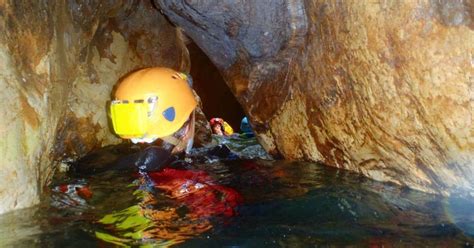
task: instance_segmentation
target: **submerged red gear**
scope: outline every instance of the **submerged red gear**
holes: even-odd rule
[[[215,184],[215,181],[206,173],[202,171],[182,170],[166,168],[159,172],[148,173],[150,177],[153,181],[156,188],[163,190],[171,196],[184,204],[190,209],[190,213],[198,217],[207,217],[220,215],[229,217],[237,214],[235,209],[242,201],[242,197],[238,192],[231,188],[224,186]]]

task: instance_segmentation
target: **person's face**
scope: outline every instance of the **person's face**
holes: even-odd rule
[[[213,133],[219,135],[223,135],[223,132],[220,125],[218,124],[217,124],[212,127],[213,131]]]

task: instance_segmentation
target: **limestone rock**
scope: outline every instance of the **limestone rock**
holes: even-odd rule
[[[321,161],[328,165],[356,171],[377,180],[393,182],[429,192],[448,193],[458,190],[474,191],[474,126],[472,122],[474,111],[474,79],[473,74],[474,30],[474,6],[468,1],[329,1],[317,0],[223,1],[218,0],[196,1],[155,0],[170,20],[183,29],[217,66],[248,115],[263,146],[274,155],[281,155],[286,158]]]

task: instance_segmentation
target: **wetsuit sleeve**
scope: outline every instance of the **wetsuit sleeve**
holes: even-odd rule
[[[137,160],[134,164],[142,171],[156,171],[160,170],[165,167],[173,161],[173,157],[169,149],[165,149],[157,146],[149,146],[140,152]]]

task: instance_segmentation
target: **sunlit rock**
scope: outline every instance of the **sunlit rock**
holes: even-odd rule
[[[474,34],[473,5],[468,1],[358,1],[286,0],[264,1],[187,1],[155,0],[172,22],[181,27],[211,59],[221,71],[228,84],[249,116],[263,146],[274,155],[280,155],[288,159],[299,159],[321,161],[328,165],[353,170],[378,180],[391,182],[430,192],[447,193],[459,190],[474,191],[474,133],[472,119],[474,111],[474,83],[473,70]]]

